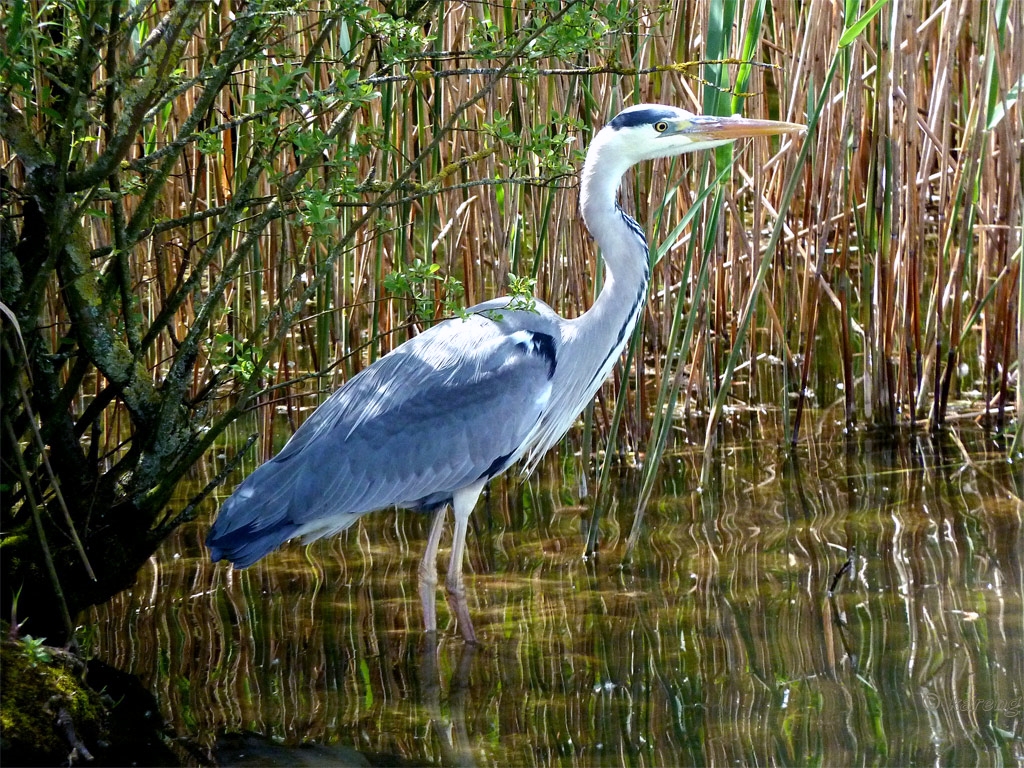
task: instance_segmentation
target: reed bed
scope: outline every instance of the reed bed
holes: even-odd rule
[[[1022,406],[1019,382],[1024,277],[1021,273],[1023,18],[1018,2],[823,3],[753,2],[523,4],[468,2],[361,5],[310,0],[264,8],[260,46],[236,65],[209,105],[203,90],[242,17],[227,4],[202,3],[167,90],[145,115],[122,165],[118,190],[101,184],[77,217],[97,271],[125,270],[122,339],[158,387],[184,377],[192,420],[210,435],[193,454],[198,457],[244,410],[259,408],[262,457],[272,455],[280,419],[295,427],[324,394],[430,323],[507,290],[511,275],[567,317],[584,312],[601,286],[600,258],[577,216],[577,173],[592,133],[623,106],[653,100],[702,111],[784,119],[809,125],[805,138],[748,142],[678,161],[640,167],[624,181],[622,203],[650,233],[655,289],[629,354],[567,445],[616,457],[658,455],[680,439],[703,441],[709,453],[722,415],[735,408],[784,408],[788,441],[798,442],[807,408],[830,408],[849,425],[938,427],[950,419],[976,418],[1011,437]],[[96,406],[106,386],[103,373],[89,369],[68,405],[74,419],[100,419],[94,455],[109,469],[132,440],[121,399]],[[39,50],[28,88],[6,87],[13,103],[40,132],[49,131],[45,106],[31,97],[49,90],[47,52]],[[169,10],[155,2],[132,8],[130,35],[106,41],[123,62],[132,58]],[[49,278],[41,326],[56,350],[73,332],[56,275]],[[84,161],[101,156],[111,139],[99,118],[81,129],[68,152]],[[67,11],[39,1],[14,4],[35,20],[75,26]],[[5,139],[0,154],[11,190],[25,183],[25,172]],[[5,220],[17,235],[21,201],[5,200]],[[100,64],[90,74],[97,100],[108,74]],[[189,363],[179,352],[192,342],[198,351]]]

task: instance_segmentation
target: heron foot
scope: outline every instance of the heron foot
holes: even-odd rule
[[[461,572],[451,573],[450,571],[446,580],[446,593],[450,608],[456,617],[460,631],[466,643],[473,645],[479,644],[471,618],[466,600],[466,592]]]

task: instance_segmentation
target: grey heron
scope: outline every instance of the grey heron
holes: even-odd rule
[[[394,349],[340,387],[304,422],[278,454],[247,477],[223,505],[207,539],[213,561],[228,559],[237,567],[249,566],[295,536],[310,540],[344,531],[365,513],[395,507],[434,513],[418,575],[426,632],[436,632],[437,554],[448,505],[454,510],[454,529],[446,586],[449,603],[465,641],[477,642],[467,605],[462,568],[468,519],[486,483],[524,457],[527,473],[566,432],[598,390],[622,352],[646,303],[650,273],[648,247],[643,229],[617,205],[617,192],[623,174],[636,163],[717,146],[741,137],[799,132],[804,126],[786,122],[696,115],[672,106],[642,104],[625,109],[596,134],[588,150],[581,178],[580,212],[603,257],[607,277],[591,308],[575,319],[564,319],[539,300],[530,309],[512,305],[506,296],[470,307],[465,316],[443,321]]]

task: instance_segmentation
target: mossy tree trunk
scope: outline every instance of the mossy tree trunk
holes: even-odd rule
[[[159,518],[177,481],[206,446],[205,436],[194,428],[195,402],[189,402],[182,371],[190,371],[197,356],[197,344],[179,344],[173,365],[158,379],[147,363],[153,337],[164,329],[144,323],[132,290],[129,260],[154,215],[141,203],[129,214],[119,190],[132,171],[124,167],[151,113],[176,83],[187,46],[203,17],[203,3],[178,3],[163,19],[123,15],[128,9],[117,1],[54,9],[45,38],[35,37],[25,7],[10,8],[7,23],[23,46],[7,62],[6,87],[0,99],[0,133],[18,160],[17,179],[5,178],[2,244],[3,356],[3,613],[10,616],[13,599],[35,633],[63,639],[76,612],[126,587],[166,533]],[[270,26],[253,16],[242,16],[233,36],[224,40],[217,63],[204,73],[205,93],[196,103],[197,124],[210,109],[209,102],[231,74],[232,64],[250,55]],[[129,424],[115,457],[99,455],[107,408],[123,408]],[[87,221],[99,201],[107,202],[113,242],[95,247]],[[150,165],[146,169],[153,200],[170,175]],[[42,64],[42,72],[19,70],[16,58],[32,46],[37,53],[20,61]],[[146,23],[154,25],[151,37],[140,45],[132,39]],[[39,98],[39,84],[45,84],[49,98]]]
[[[169,3],[97,2],[42,5],[38,19],[34,3],[6,3],[0,23],[8,47],[0,50],[0,134],[5,164],[0,242],[0,300],[2,304],[2,542],[1,615],[28,619],[31,632],[58,642],[72,632],[77,613],[130,585],[141,564],[214,486],[212,482],[183,509],[166,509],[177,483],[259,392],[268,350],[280,343],[309,297],[298,290],[249,330],[246,355],[256,364],[240,375],[240,346],[230,346],[220,365],[207,347],[225,313],[225,296],[245,274],[245,264],[269,224],[297,211],[312,175],[321,194],[346,181],[344,158],[336,154],[357,106],[370,96],[365,85],[332,83],[310,98],[310,67],[285,70],[273,62],[293,1],[271,0],[227,5],[198,0]],[[320,17],[325,30],[346,22],[352,40],[370,33],[366,6],[340,1]],[[189,204],[171,210],[169,189],[186,178],[203,180],[206,163],[221,185],[204,196],[192,188]],[[238,80],[255,61],[269,73],[240,103]],[[340,61],[362,77],[370,62]],[[185,251],[169,268],[161,248]],[[323,52],[311,47],[304,55],[309,67]],[[232,406],[212,406],[228,392]]]

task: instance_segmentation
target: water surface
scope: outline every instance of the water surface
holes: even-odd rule
[[[209,520],[186,525],[141,572],[136,587],[94,612],[98,656],[137,675],[156,693],[168,722],[223,761],[232,763],[563,765],[790,764],[1011,765],[1024,763],[1024,541],[1021,473],[984,434],[968,429],[894,439],[862,433],[845,436],[829,415],[821,415],[797,452],[782,451],[769,415],[741,416],[724,432],[709,486],[696,492],[700,452],[682,447],[665,462],[631,562],[622,560],[640,473],[624,466],[617,474],[612,507],[603,515],[598,556],[582,558],[594,503],[572,493],[581,484],[572,455],[553,453],[529,482],[513,477],[495,483],[472,517],[466,566],[470,604],[482,646],[464,645],[439,594],[440,633],[435,645],[424,639],[415,579],[429,520],[413,513],[392,511],[368,516],[344,535],[308,546],[293,543],[243,572],[208,563],[202,543]],[[832,579],[848,559],[852,568],[829,596]]]

